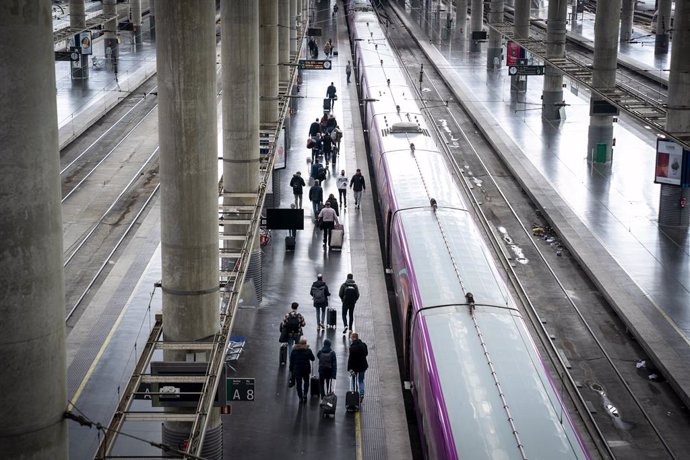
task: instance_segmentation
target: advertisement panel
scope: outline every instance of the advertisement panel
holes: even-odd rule
[[[655,175],[655,183],[674,185],[681,186],[683,166],[683,150],[681,146],[675,142],[658,139],[657,144]]]
[[[91,31],[84,31],[78,34],[78,45],[81,49],[81,54],[86,55],[92,55],[92,40]]]

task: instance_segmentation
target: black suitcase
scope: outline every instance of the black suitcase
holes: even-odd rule
[[[295,249],[295,237],[291,236],[286,236],[285,239],[285,245],[286,251],[294,251]]]
[[[337,326],[337,314],[336,309],[332,308],[328,308],[327,311],[327,327],[335,329]]]
[[[323,419],[329,416],[335,416],[337,405],[337,398],[336,394],[332,390],[332,380],[330,380],[325,383],[326,388],[324,388],[324,395],[322,398],[320,405],[321,415]]]
[[[358,389],[357,380],[356,374],[353,374],[350,379],[350,390],[346,394],[346,398],[345,402],[346,406],[346,410],[349,412],[355,412],[359,411],[360,405],[360,397]]]
[[[325,98],[323,101],[323,109],[326,113],[327,112],[331,110],[331,102],[330,98]]]
[[[279,362],[281,366],[285,365],[287,361],[287,344],[282,344],[280,348],[279,358]]]
[[[312,397],[318,397],[320,394],[320,382],[318,376],[311,376],[310,381],[310,393]]]

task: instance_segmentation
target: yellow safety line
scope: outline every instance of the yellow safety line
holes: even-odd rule
[[[361,430],[360,416],[360,412],[358,410],[355,414],[355,427],[356,449],[356,460],[362,460],[363,456],[362,453]]]

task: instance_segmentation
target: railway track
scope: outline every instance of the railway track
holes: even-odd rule
[[[391,42],[396,48],[412,83],[417,85],[422,64],[425,76],[415,97],[421,99],[430,119],[437,125],[438,136],[456,169],[457,174],[477,212],[477,218],[485,229],[518,299],[523,304],[523,314],[539,341],[542,355],[548,357],[553,379],[568,392],[566,398],[582,419],[581,427],[586,426],[602,458],[680,458],[690,445],[684,434],[690,427],[690,423],[681,403],[666,383],[652,378],[653,370],[640,366],[645,357],[641,348],[627,333],[624,326],[553,232],[496,155],[458,104],[452,103],[453,95],[431,63],[426,59],[391,11],[387,11],[388,18],[395,18],[393,27],[389,28]]]

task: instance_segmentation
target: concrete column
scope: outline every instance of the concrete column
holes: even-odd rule
[[[149,22],[150,34],[151,40],[155,40],[156,32],[156,26],[155,22],[156,14],[156,10],[155,6],[156,4],[156,0],[149,0]]]
[[[210,337],[218,331],[219,286],[218,253],[217,134],[215,0],[197,0],[171,1],[157,3],[157,26],[159,30],[157,46],[157,67],[159,107],[159,143],[160,147],[163,334],[167,341],[197,341]],[[189,435],[190,423],[166,422],[163,427],[163,443]],[[185,361],[187,352],[168,349],[163,355],[166,361]],[[210,414],[209,431],[214,433],[220,430],[220,418],[217,408]],[[219,458],[210,453],[220,450],[214,442],[206,441],[202,457]],[[193,37],[194,43],[190,46],[189,37]]]
[[[516,0],[514,8],[514,37],[517,42],[529,38],[530,16],[530,0]],[[527,76],[511,76],[511,90],[516,91],[525,92],[527,87]]]
[[[67,407],[64,291],[63,278],[63,242],[55,80],[51,2],[34,0],[21,2],[0,2],[0,45],[2,49],[0,97],[3,102],[0,112],[1,139],[0,146],[0,246],[0,263],[3,268],[0,277],[0,362],[4,371],[0,375],[0,457],[10,459],[68,459],[67,423],[62,416]],[[30,53],[26,46],[32,43]]]
[[[489,29],[489,42],[487,50],[487,69],[492,70],[496,70],[500,69],[502,65],[501,61],[502,47],[501,48],[502,41],[500,33],[493,29]],[[498,24],[503,22],[504,12],[504,4],[503,0],[491,0],[490,6],[489,19],[489,24]]]
[[[455,19],[456,25],[456,32],[457,36],[464,37],[466,33],[467,13],[468,4],[468,0],[456,0],[456,15]]]
[[[292,56],[295,56],[297,52],[297,19],[299,14],[298,7],[298,0],[290,0],[289,21],[289,35],[290,45],[289,47],[290,59],[292,62]]]
[[[655,48],[655,54],[664,54],[668,53],[670,36],[672,9],[672,0],[658,0],[658,9],[656,29]],[[676,2],[677,4],[683,2]]]
[[[634,8],[635,4],[635,0],[623,0],[622,5],[621,19],[621,23],[620,42],[627,42],[632,39],[633,25]]]
[[[605,2],[598,2],[596,11],[592,85],[596,89],[607,89],[615,86],[620,17],[621,0],[610,0]],[[600,144],[606,148],[606,163],[610,162],[612,158],[613,127],[612,116],[604,116],[596,115],[590,117],[590,123],[588,135],[588,147],[587,152],[591,160],[596,152]],[[591,98],[593,101],[601,98],[593,94]]]
[[[278,0],[259,0],[260,14],[260,35],[259,39],[260,59],[260,124],[269,124],[276,123],[278,118],[278,37],[277,25],[278,21]]]
[[[136,45],[140,45],[142,41],[142,34],[141,27],[142,21],[141,0],[130,0],[130,16],[133,27],[133,30],[135,42]]]
[[[547,35],[546,44],[546,58],[562,58],[565,54],[566,28],[567,6],[567,0],[550,0],[548,7]],[[545,69],[544,84],[542,101],[543,105],[542,114],[542,120],[560,120],[560,110],[563,99],[563,78],[561,73],[555,68],[547,65]],[[617,1],[620,5],[620,0],[612,0]],[[617,36],[617,26],[616,28],[616,38]]]
[[[289,79],[290,69],[287,64],[290,62],[290,31],[289,27],[290,21],[290,10],[289,6],[290,0],[278,0],[279,10],[279,16],[277,29],[278,33],[278,45],[279,59],[278,65],[279,79],[281,82],[285,82]]]
[[[85,7],[84,0],[69,0],[69,7],[70,27],[77,29],[85,29]]]
[[[667,130],[672,133],[687,133],[690,129],[690,62],[687,58],[690,52],[690,4],[686,1],[677,1],[675,11],[673,45],[671,52],[671,57],[668,94]],[[680,203],[681,197],[690,200],[690,190],[675,186],[662,184],[659,211],[659,223],[663,225],[678,226],[688,228],[690,220],[690,207],[681,208]]]
[[[117,33],[117,24],[118,24],[116,8],[116,0],[103,0],[102,2],[103,14],[108,17],[113,17],[113,19],[106,22],[103,27],[104,33],[104,41],[106,64],[106,69],[113,71],[117,75],[117,69],[119,49]]]
[[[481,31],[483,30],[483,4],[482,0],[471,0],[470,32],[471,33]],[[470,46],[470,51],[476,52],[480,51],[480,44],[477,40],[472,40]]]

